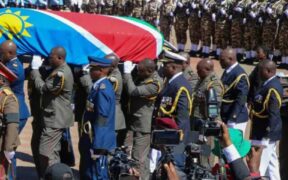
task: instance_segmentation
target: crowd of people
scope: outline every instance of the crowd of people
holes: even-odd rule
[[[9,0],[0,2],[2,7],[22,7],[58,10],[67,9],[76,12],[81,12],[111,15],[131,16],[137,18],[142,19],[160,29],[166,40],[170,40],[172,26],[175,30],[177,46],[180,51],[184,51],[188,38],[187,30],[189,33],[191,46],[190,53],[191,56],[198,56],[207,57],[211,55],[218,59],[221,52],[225,47],[230,46],[236,50],[238,59],[250,64],[254,62],[256,57],[256,46],[265,46],[268,50],[269,58],[280,64],[280,68],[287,68],[288,60],[288,45],[285,40],[287,36],[288,23],[287,19],[288,13],[286,0],[265,1],[257,0],[240,0],[234,1],[222,0],[218,1],[214,0],[205,0],[201,1],[197,0],[160,1],[156,0],[145,1],[139,0],[124,0],[120,1],[108,0],[81,0],[65,1],[61,0],[57,1],[53,0],[26,1],[22,0]]]
[[[176,150],[172,153],[173,161],[163,165],[169,179],[186,179],[187,175],[184,170],[185,164],[185,155],[183,147],[191,142],[192,131],[199,131],[210,118],[207,112],[207,92],[212,88],[215,92],[219,113],[215,120],[222,131],[222,136],[213,138],[209,137],[207,141],[199,136],[199,141],[216,147],[211,152],[221,160],[224,154],[224,162],[228,164],[227,177],[238,179],[250,179],[262,176],[266,176],[274,180],[281,179],[287,179],[287,139],[285,135],[287,107],[282,101],[283,89],[276,75],[276,64],[268,58],[269,53],[264,47],[257,47],[256,59],[260,62],[249,76],[237,61],[237,52],[232,48],[227,48],[222,51],[219,57],[220,65],[225,70],[221,78],[216,75],[213,61],[208,58],[201,59],[196,66],[197,73],[192,70],[189,53],[181,52],[176,52],[166,47],[157,60],[145,59],[137,64],[129,61],[119,64],[120,60],[114,53],[101,57],[86,56],[90,63],[82,66],[65,63],[66,52],[64,47],[54,47],[47,58],[34,55],[28,68],[24,70],[22,63],[17,57],[17,47],[10,39],[0,44],[0,86],[1,134],[0,138],[1,148],[1,178],[13,179],[17,176],[15,152],[20,143],[19,136],[26,123],[27,119],[30,115],[24,98],[24,80],[28,78],[28,92],[31,112],[33,132],[31,142],[32,153],[39,179],[51,178],[63,173],[61,177],[74,178],[70,170],[63,163],[70,165],[67,160],[68,153],[63,153],[63,139],[71,139],[68,129],[74,125],[74,121],[78,122],[80,163],[80,179],[109,179],[109,160],[108,156],[115,148],[123,145],[128,147],[127,153],[136,163],[131,171],[132,175],[137,176],[141,179],[149,179],[154,171],[161,154],[157,146],[151,145],[151,136],[154,130],[172,129],[181,131],[180,143],[174,146]],[[249,117],[252,122],[250,137],[249,141],[243,138]],[[218,164],[210,171],[217,174],[221,169]],[[276,145],[281,140],[279,159],[276,151]],[[246,165],[243,160],[247,160]]]

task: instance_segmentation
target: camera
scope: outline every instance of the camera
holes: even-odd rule
[[[181,130],[177,130],[171,129],[172,130],[168,129],[170,130],[153,130],[152,133],[152,144],[155,146],[163,145],[168,146],[173,146],[179,144],[181,139]]]

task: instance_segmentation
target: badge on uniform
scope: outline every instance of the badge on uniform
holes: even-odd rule
[[[172,98],[170,97],[163,97],[161,101],[161,106],[166,107],[167,106],[171,106],[172,104]]]
[[[94,110],[94,105],[91,101],[87,100],[86,103],[86,110],[89,112],[93,112]]]
[[[103,83],[101,83],[99,88],[101,89],[105,89],[106,87],[107,86]]]
[[[254,99],[255,101],[256,102],[262,104],[263,98],[263,96],[261,95],[257,95],[257,97],[256,95]]]
[[[18,67],[18,64],[16,63],[11,64],[15,67]]]

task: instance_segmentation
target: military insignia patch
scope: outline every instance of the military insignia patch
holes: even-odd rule
[[[254,100],[255,98],[255,102],[260,103],[261,104],[263,100],[263,96],[262,95],[259,95],[255,96]]]
[[[101,89],[105,89],[106,87],[107,86],[103,83],[102,82],[99,88]]]

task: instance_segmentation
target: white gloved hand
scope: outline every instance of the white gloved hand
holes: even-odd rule
[[[175,15],[173,14],[175,13],[171,12],[168,14],[172,17]]]
[[[266,10],[266,11],[268,14],[272,14],[273,11],[269,6]]]
[[[246,24],[247,20],[246,18],[243,18],[243,24]]]
[[[87,65],[83,65],[82,68],[83,73],[85,73],[89,74],[90,70],[90,68],[88,67],[90,67],[88,63]]]
[[[263,21],[262,17],[259,17],[258,22],[262,24],[263,22]]]
[[[186,14],[189,15],[190,13],[189,9],[187,7],[186,12]]]
[[[111,81],[109,82],[113,82],[113,83],[117,82],[117,79],[116,78],[111,76],[112,77],[108,77],[108,79]]]
[[[179,1],[178,0],[177,5],[178,7],[182,8],[183,6],[183,4]]]
[[[157,18],[154,23],[155,23],[155,26],[159,26],[160,22],[158,18]]]
[[[11,163],[11,159],[13,159],[15,155],[15,151],[10,151],[12,152],[6,151],[4,151],[4,154],[8,162]]]
[[[43,62],[43,61],[40,56],[38,56],[34,55],[32,59],[31,66],[32,69],[34,70],[38,70],[41,66]]]
[[[135,64],[134,64],[130,61],[125,61],[124,64],[124,73],[129,74],[131,73],[135,66]]]
[[[205,2],[204,7],[204,9],[207,10],[210,8],[208,6]]]
[[[224,8],[222,8],[221,7],[220,12],[222,15],[226,15],[226,12]]]
[[[242,8],[240,7],[236,7],[234,10],[240,13],[242,13]]]
[[[284,13],[286,16],[287,18],[288,16],[288,10],[287,8],[284,12]]]
[[[232,20],[233,16],[232,18],[232,15],[229,15],[229,20]]]
[[[212,21],[215,22],[216,22],[216,14],[214,13],[212,13]]]
[[[249,12],[250,17],[254,19],[256,16],[256,14],[252,11]]]
[[[198,17],[201,18],[202,13],[201,12],[199,9],[198,13]]]
[[[193,1],[191,4],[191,6],[194,10],[197,6]]]

